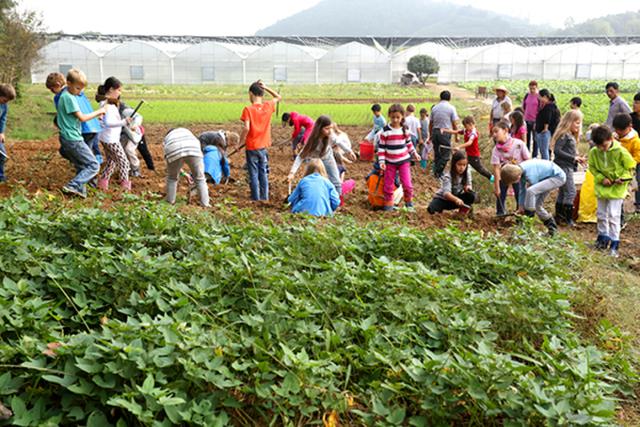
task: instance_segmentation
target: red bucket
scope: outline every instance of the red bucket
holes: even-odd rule
[[[360,154],[360,160],[365,161],[373,161],[374,157],[374,147],[373,143],[370,142],[365,140],[365,141],[360,142],[359,150]]]

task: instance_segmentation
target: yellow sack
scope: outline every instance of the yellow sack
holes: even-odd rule
[[[596,212],[597,210],[597,200],[595,194],[595,183],[593,175],[587,170],[580,192],[580,200],[578,214],[578,222],[589,223],[593,223],[597,222]]]

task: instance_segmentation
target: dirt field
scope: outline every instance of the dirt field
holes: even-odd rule
[[[357,184],[353,193],[348,196],[344,207],[340,208],[339,213],[353,216],[359,222],[369,222],[384,219],[392,223],[402,216],[406,217],[406,222],[419,228],[442,227],[453,224],[462,229],[471,230],[477,229],[489,232],[514,226],[514,218],[496,219],[494,209],[490,207],[494,196],[481,193],[482,204],[476,208],[473,217],[460,219],[453,212],[434,216],[427,214],[426,208],[438,186],[437,182],[417,165],[413,170],[416,212],[383,213],[371,210],[368,205],[366,188],[364,179],[371,169],[370,162],[357,162],[348,166],[347,178],[354,178]],[[6,197],[16,190],[24,187],[31,194],[44,190],[56,192],[72,177],[72,168],[58,153],[59,142],[55,138],[42,142],[9,142],[7,147],[10,158],[6,165],[8,183],[0,186],[0,197]],[[231,158],[232,176],[236,179],[235,183],[216,187],[210,186],[212,204],[221,199],[240,208],[249,208],[255,210],[259,217],[277,217],[288,211],[284,201],[288,193],[287,176],[292,162],[289,144],[270,148],[270,201],[265,204],[255,204],[249,200],[249,190],[242,167],[244,163],[244,151]],[[153,199],[161,200],[165,190],[165,166],[161,143],[169,127],[150,124],[147,130],[147,138],[156,166],[156,172],[148,171],[142,162],[143,178],[132,178],[134,193]],[[622,255],[634,270],[640,271],[640,221],[634,220],[624,231],[622,237]],[[580,241],[591,242],[595,237],[595,224],[582,224],[571,231]],[[343,127],[355,145],[370,129],[363,127]],[[288,139],[291,129],[273,127],[273,140],[275,145]],[[121,192],[114,177],[109,193],[113,202],[121,199]],[[219,126],[196,125],[190,128],[196,135],[206,130],[219,130]],[[185,183],[181,182],[179,197],[186,199],[187,189]],[[240,132],[240,127],[235,125],[226,125],[225,130]]]

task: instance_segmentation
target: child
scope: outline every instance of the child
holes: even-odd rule
[[[471,205],[476,201],[476,195],[472,190],[472,179],[470,170],[468,166],[467,155],[464,150],[459,150],[454,153],[451,161],[450,172],[443,174],[441,181],[441,187],[435,195],[428,208],[430,214],[440,213],[444,210],[450,210],[459,209],[459,212],[465,214],[469,212]]]
[[[481,162],[481,154],[479,146],[479,137],[478,132],[475,126],[475,119],[471,116],[466,116],[463,121],[464,130],[455,131],[453,130],[444,130],[444,132],[455,134],[460,134],[464,135],[464,143],[457,148],[459,150],[465,149],[468,163],[480,174],[490,180],[493,175],[485,168]]]
[[[5,131],[8,113],[8,103],[12,101],[16,98],[16,93],[13,87],[8,84],[0,84],[0,183],[6,182],[6,177],[4,173],[4,166],[7,159],[8,158],[5,146]]]
[[[99,164],[101,164],[103,160],[99,147],[98,140],[98,136],[101,131],[101,127],[98,119],[94,119],[81,123],[82,135],[84,141],[94,154]],[[45,85],[54,95],[54,105],[57,111],[59,101],[62,91],[66,90],[65,83],[65,78],[62,73],[57,72],[48,74]],[[90,102],[82,90],[77,100],[82,114],[89,114],[94,112]],[[56,119],[54,123],[57,127]]]
[[[305,115],[294,112],[289,113],[284,113],[282,116],[282,121],[283,127],[287,125],[295,127],[291,137],[291,144],[293,155],[297,155],[299,147],[305,145],[312,131],[313,125],[314,124],[313,119]]]
[[[381,107],[379,104],[375,104],[370,108],[374,115],[373,122],[373,128],[365,138],[368,141],[376,144],[376,150],[377,146],[378,139],[377,137],[382,130],[386,125],[386,121],[384,117],[381,112]]]
[[[347,169],[346,171],[345,163],[351,163],[356,160],[354,152],[350,156],[351,160],[345,158],[346,154],[341,147],[346,145],[346,146],[351,147],[351,142],[347,134],[339,129],[336,123],[333,123],[332,147],[342,187],[341,199],[355,189],[355,182],[353,179],[345,180]]]
[[[316,121],[308,141],[296,158],[288,176],[288,181],[292,182],[296,173],[304,161],[308,161],[313,158],[322,160],[329,179],[334,185],[339,195],[342,195],[342,183],[340,179],[339,171],[333,153],[333,146],[337,145],[352,159],[356,158],[353,152],[348,139],[340,138],[334,131],[334,124],[328,116],[322,115]]]
[[[640,183],[640,138],[637,131],[633,129],[632,122],[632,117],[628,114],[618,114],[613,121],[613,126],[615,133],[615,138],[631,155],[636,163],[636,172],[635,177],[637,183]],[[636,213],[640,213],[640,190],[636,188],[634,204]]]
[[[509,117],[510,122],[511,124],[510,133],[513,138],[523,141],[526,146],[527,140],[527,130],[526,125],[524,119],[524,115],[518,111],[514,111]]]
[[[293,192],[288,198],[291,208],[291,213],[306,213],[313,216],[331,216],[340,204],[340,197],[333,184],[327,178],[327,174],[321,159],[313,159],[308,162],[305,172],[305,176],[299,183]]]
[[[507,164],[517,164],[530,159],[530,155],[523,141],[512,138],[509,133],[510,125],[507,121],[499,121],[493,128],[492,133],[494,141],[496,145],[493,149],[491,163],[494,170],[494,193],[497,199],[496,205],[497,215],[506,215],[505,204],[509,186],[500,180],[501,167]],[[512,183],[512,187],[520,211],[522,207],[520,201],[519,195],[521,188],[517,180]]]
[[[569,110],[562,118],[555,133],[552,138],[551,143],[554,154],[554,162],[562,169],[566,176],[565,184],[559,190],[555,206],[557,223],[564,222],[569,226],[574,226],[573,216],[574,202],[576,195],[576,188],[574,182],[573,175],[578,163],[586,163],[585,159],[578,155],[577,146],[580,134],[582,122],[582,116],[577,110]]]
[[[405,119],[405,126],[411,138],[412,143],[416,148],[420,147],[421,148],[423,144],[422,135],[421,125],[420,120],[417,119],[414,114],[415,112],[415,107],[413,104],[409,104],[407,107]]]
[[[429,139],[429,125],[430,121],[428,111],[426,108],[421,108],[420,113],[420,117],[421,137],[423,142],[426,143]]]
[[[536,124],[536,145],[542,159],[550,159],[550,142],[560,120],[560,112],[556,104],[554,95],[546,89],[542,89],[539,94],[542,107],[537,117]],[[537,157],[537,152],[533,152],[533,157]]]
[[[146,140],[145,131],[144,127],[140,123],[139,128],[139,132],[141,135],[140,141],[137,144],[137,148],[141,155],[146,165],[148,170],[155,171],[155,166],[150,152],[147,145]],[[120,99],[119,106],[119,110],[122,117],[126,117],[131,115],[126,114],[128,111],[133,112],[134,110],[127,105],[122,99]],[[127,127],[123,127],[123,131],[126,131]],[[140,113],[136,113],[136,117],[138,117]],[[140,116],[140,122],[142,122],[142,116]],[[123,142],[122,140],[125,136],[121,137],[121,142]]]
[[[77,98],[87,85],[87,79],[83,72],[72,68],[67,75],[67,90],[62,91],[59,99],[56,119],[60,132],[59,138],[61,146],[60,151],[75,166],[77,175],[61,189],[64,193],[86,198],[86,184],[95,177],[99,170],[99,164],[93,153],[84,141],[81,131],[81,123],[103,115],[107,109],[103,107],[90,114],[82,113]]]
[[[229,162],[226,156],[227,144],[226,134],[223,131],[215,132],[208,131],[200,134],[198,138],[200,142],[204,157],[204,171],[207,182],[217,184],[221,182],[224,176],[224,183],[228,182],[230,174],[230,169]]]
[[[114,77],[108,77],[104,83],[98,87],[96,99],[100,99],[100,106],[105,108],[106,112],[102,120],[102,131],[99,138],[105,152],[106,160],[103,171],[98,181],[98,188],[105,191],[108,189],[110,177],[117,168],[118,170],[121,188],[127,191],[131,191],[131,183],[129,179],[130,163],[120,141],[123,126],[126,126],[132,122],[130,118],[124,119],[121,117],[118,106],[122,87],[122,83]]]
[[[582,105],[582,99],[579,97],[573,97],[570,101],[570,109],[573,110],[580,110]]]
[[[130,165],[130,176],[135,177],[142,177],[140,167],[140,161],[137,156],[136,152],[143,137],[143,126],[142,128],[143,117],[137,112],[133,118],[134,109],[130,108],[123,108],[119,105],[118,111],[123,119],[130,119],[130,123],[122,128],[120,139],[120,142],[124,150]]]
[[[243,128],[240,140],[240,146],[246,146],[246,157],[251,195],[251,199],[255,201],[267,201],[269,197],[268,166],[268,156],[267,149],[271,144],[271,117],[275,110],[275,105],[282,100],[281,96],[266,86],[260,80],[251,84],[249,88],[249,97],[251,104],[243,109],[241,117]],[[265,91],[275,98],[271,101],[263,101]]]
[[[203,156],[199,139],[194,136],[188,129],[182,128],[177,128],[169,131],[165,137],[163,146],[164,150],[164,154],[167,164],[166,200],[171,204],[175,204],[178,181],[178,177],[184,163],[187,163],[194,178],[201,206],[206,208],[210,207],[209,202],[209,195],[207,185],[205,178]]]
[[[405,113],[403,107],[399,104],[394,104],[388,109],[389,124],[385,126],[380,136],[380,141],[378,149],[378,156],[380,168],[384,173],[384,183],[385,205],[383,210],[387,211],[391,211],[395,209],[393,202],[393,196],[395,189],[395,180],[396,172],[398,172],[404,193],[405,206],[410,209],[413,208],[413,188],[411,180],[410,160],[412,155],[418,161],[422,160],[414,147],[408,134],[404,126],[404,117]]]
[[[621,146],[619,142],[615,141],[611,132],[607,126],[600,126],[592,131],[592,137],[595,147],[590,150],[588,158],[588,168],[594,177],[597,202],[597,220],[598,236],[595,244],[595,248],[605,250],[610,246],[611,256],[617,257],[620,241],[620,224],[623,201],[627,194],[627,187],[632,178],[632,169],[637,165],[630,153]]]
[[[535,159],[524,161],[518,165],[510,164],[504,165],[501,169],[501,176],[506,186],[507,185],[520,181],[520,202],[524,207],[524,215],[532,217],[537,213],[539,217],[547,228],[550,236],[554,236],[557,231],[557,226],[552,215],[545,210],[544,205],[545,198],[554,190],[564,185],[566,178],[564,171],[557,165],[552,162],[547,160]],[[526,187],[527,181],[530,185],[529,188]]]

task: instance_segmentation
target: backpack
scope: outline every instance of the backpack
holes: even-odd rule
[[[368,200],[372,208],[377,209],[383,208],[385,204],[384,195],[384,176],[383,171],[379,170],[371,173],[367,178]],[[393,199],[395,205],[399,204],[403,197],[403,192],[402,187],[395,187]]]

